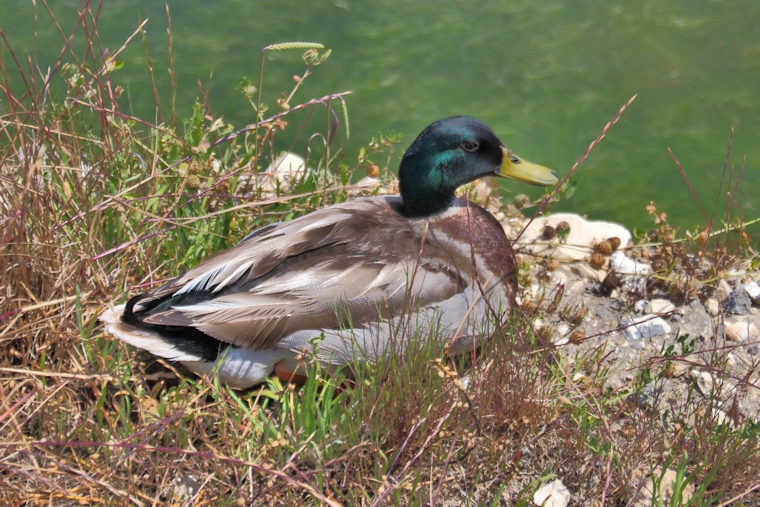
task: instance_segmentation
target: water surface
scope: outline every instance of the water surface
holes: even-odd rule
[[[700,212],[667,149],[671,148],[684,167],[704,207],[710,212],[719,188],[731,129],[736,129],[730,167],[746,166],[737,197],[747,220],[759,216],[757,163],[760,158],[760,29],[760,3],[754,1],[682,0],[667,2],[636,0],[623,4],[594,0],[572,2],[492,1],[378,2],[214,1],[186,0],[170,4],[179,118],[188,117],[200,81],[215,112],[239,126],[252,122],[255,114],[235,86],[243,76],[256,81],[261,48],[270,43],[297,40],[321,42],[334,51],[325,65],[317,69],[295,101],[345,90],[354,91],[348,100],[352,134],[345,153],[353,161],[359,148],[380,132],[404,134],[399,151],[431,120],[454,114],[470,114],[486,120],[503,140],[522,155],[565,174],[620,106],[635,93],[639,97],[576,174],[577,193],[556,207],[640,227],[650,224],[643,207],[652,199],[678,224],[703,224]],[[105,2],[99,14],[101,45],[117,49],[142,19],[149,18],[146,41],[161,85],[164,108],[169,102],[167,17],[162,3],[138,0],[131,2]],[[46,12],[38,5],[36,29],[40,37],[35,41],[34,9],[29,1],[7,0],[0,5],[0,27],[18,53],[37,51],[40,66],[52,65],[61,49],[61,38]],[[114,78],[128,89],[125,99],[136,114],[152,120],[156,113],[139,36],[123,55],[124,66]],[[290,76],[302,69],[299,52],[283,52],[267,58],[265,93],[272,99],[291,86]],[[79,1],[50,2],[65,34],[74,30]],[[521,184],[510,184],[511,192],[538,192]],[[718,215],[726,211],[724,198]]]

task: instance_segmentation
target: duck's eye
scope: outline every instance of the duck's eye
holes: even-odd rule
[[[467,140],[462,142],[461,147],[464,151],[470,152],[474,152],[478,150],[479,146],[479,143],[475,141],[471,141]]]

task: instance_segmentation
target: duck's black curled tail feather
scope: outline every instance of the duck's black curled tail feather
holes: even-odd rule
[[[133,326],[140,327],[144,327],[145,325],[142,320],[137,317],[134,312],[134,308],[135,304],[146,297],[146,294],[141,294],[131,297],[127,302],[125,306],[124,311],[121,317],[122,322]]]
[[[204,360],[212,362],[217,360],[221,351],[226,348],[225,344],[193,327],[165,326],[147,323],[138,315],[153,308],[163,300],[159,299],[151,301],[146,309],[142,309],[136,314],[134,310],[135,305],[144,299],[148,298],[151,294],[141,294],[128,299],[121,317],[122,322],[140,329],[148,329],[156,333],[179,349],[196,355]]]

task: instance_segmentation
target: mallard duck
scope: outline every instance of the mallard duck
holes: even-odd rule
[[[247,388],[262,382],[273,373],[285,381],[304,381],[309,361],[316,360],[328,365],[341,365],[356,359],[373,360],[394,347],[401,349],[414,336],[436,336],[452,354],[474,350],[513,309],[517,282],[514,253],[500,223],[482,207],[454,195],[458,187],[485,176],[505,176],[540,185],[556,184],[557,173],[518,157],[500,141],[487,125],[473,117],[459,116],[436,121],[424,129],[403,155],[399,171],[400,195],[364,197],[327,207],[287,222],[268,225],[248,235],[236,246],[211,256],[192,269],[152,291],[132,297],[127,303],[108,310],[100,317],[109,332],[132,345],[181,364],[200,375],[214,374],[233,388]]]

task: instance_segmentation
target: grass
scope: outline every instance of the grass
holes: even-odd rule
[[[84,43],[79,53],[63,40],[60,60],[47,73],[35,67],[6,40],[2,56],[0,93],[0,236],[0,500],[7,505],[94,503],[119,504],[440,504],[531,505],[534,490],[558,476],[580,501],[626,506],[649,473],[658,484],[668,468],[677,474],[670,497],[655,492],[652,505],[678,505],[692,489],[690,504],[752,505],[760,502],[759,420],[751,417],[719,417],[731,382],[746,390],[756,389],[756,378],[733,379],[726,363],[731,347],[699,347],[695,339],[683,335],[654,362],[639,367],[624,390],[609,385],[608,351],[600,346],[571,349],[554,346],[535,321],[561,320],[574,329],[583,321],[585,308],[551,288],[517,314],[473,357],[450,359],[426,336],[409,353],[335,372],[317,371],[298,389],[273,379],[259,389],[238,392],[134,350],[105,334],[96,321],[105,304],[162,282],[212,252],[230,246],[253,228],[374,190],[352,184],[365,170],[392,188],[387,162],[395,146],[392,139],[371,140],[355,163],[342,157],[338,141],[348,125],[343,93],[307,100],[308,78],[330,53],[312,42],[268,46],[267,50],[304,53],[304,70],[283,93],[262,90],[261,81],[240,84],[256,121],[242,129],[227,125],[201,97],[181,125],[174,119],[180,112],[157,105],[158,124],[123,111],[118,81],[119,53],[141,35],[141,25],[119,50],[107,55],[98,48],[96,8],[85,3],[75,33]],[[706,224],[705,235],[681,240],[654,207],[659,222],[643,251],[659,261],[649,289],[685,299],[710,295],[731,265],[752,255],[740,234]],[[305,142],[312,172],[287,184],[266,185],[261,173],[278,155],[275,140],[285,132]],[[660,393],[669,367],[675,364],[698,365],[716,379],[706,395],[691,384],[675,402],[665,402]],[[580,336],[576,342],[604,341],[604,336]],[[520,279],[529,283],[535,275],[527,268]]]

